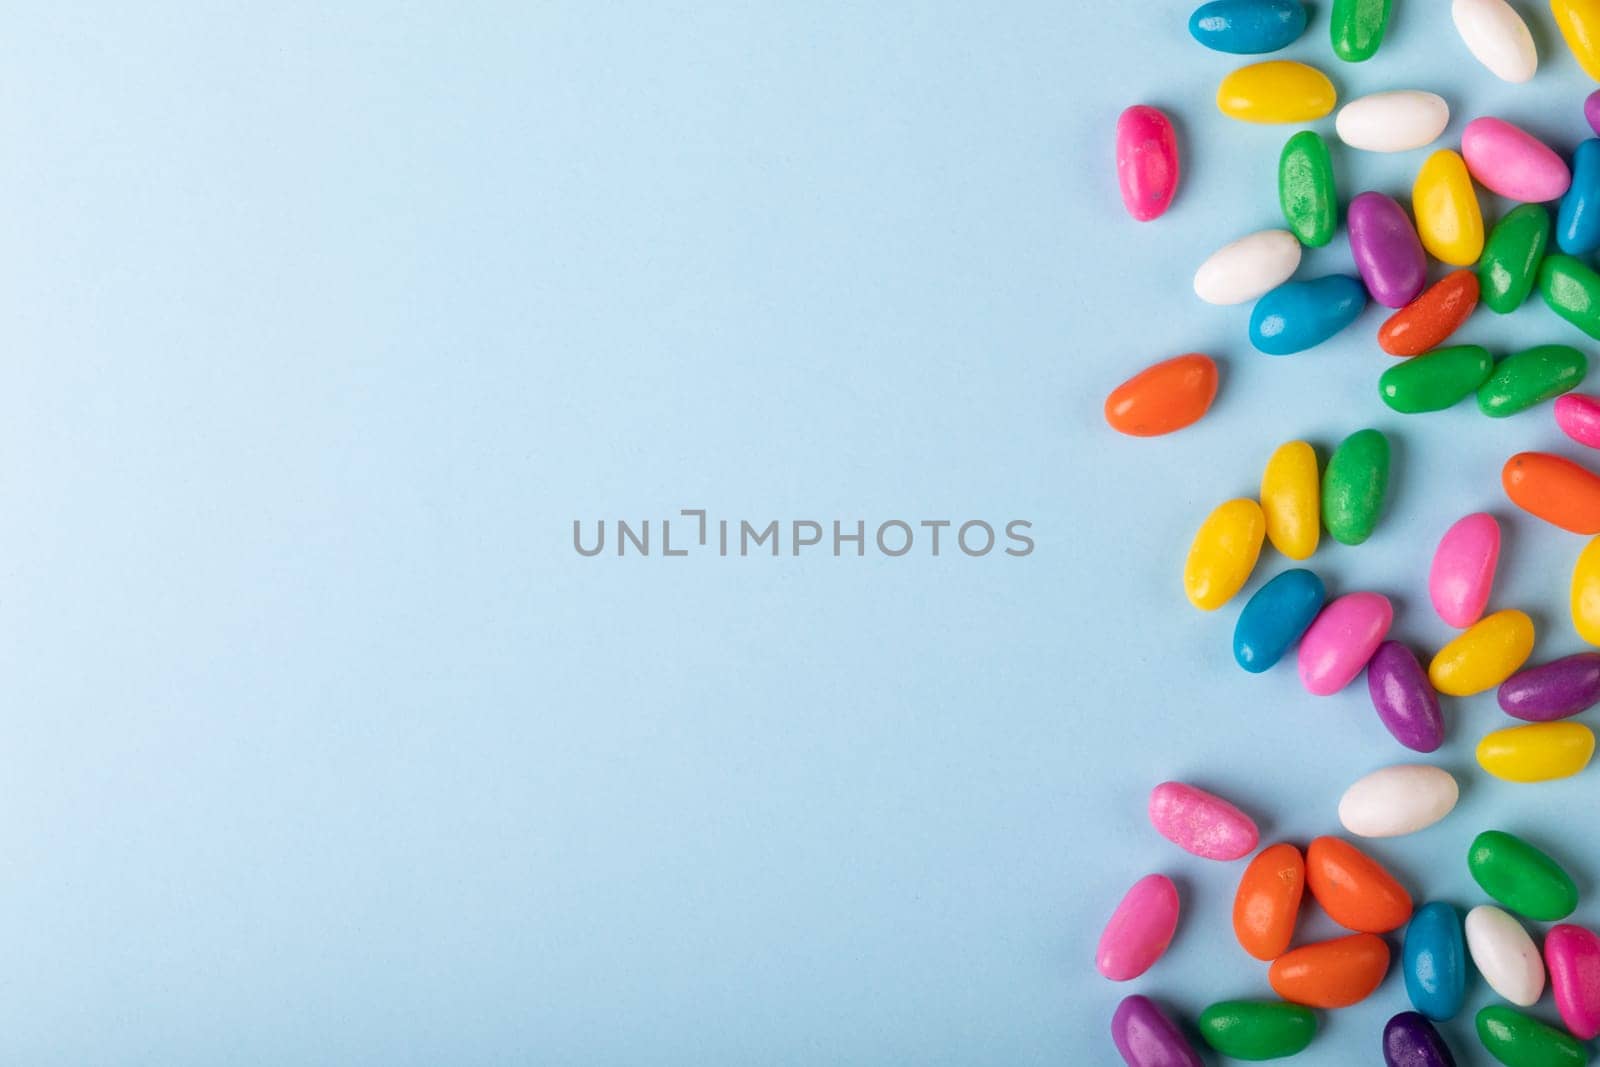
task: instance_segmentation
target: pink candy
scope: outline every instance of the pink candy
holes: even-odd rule
[[[1303,685],[1313,695],[1325,696],[1338,692],[1358,676],[1387,634],[1393,619],[1391,602],[1379,593],[1357,592],[1339,597],[1325,606],[1302,637],[1298,655],[1299,674]]]
[[[1554,405],[1555,418],[1560,429],[1576,442],[1592,448],[1600,448],[1600,398],[1576,393],[1569,393],[1556,398]]]
[[[1176,137],[1171,123],[1161,111],[1145,105],[1136,105],[1125,110],[1118,119],[1116,157],[1121,196],[1129,214],[1138,221],[1151,221],[1166,211],[1176,191],[1180,172]]]
[[[1161,835],[1192,854],[1210,859],[1235,860],[1251,852],[1259,842],[1259,831],[1254,821],[1231,803],[1201,789],[1179,782],[1165,782],[1152,789],[1148,806],[1150,821]]]
[[[1465,629],[1479,620],[1485,610],[1496,571],[1500,546],[1500,529],[1494,517],[1485,513],[1475,513],[1459,520],[1449,528],[1441,540],[1434,555],[1429,577],[1429,592],[1435,610],[1447,624]]]
[[[1585,928],[1563,923],[1552,928],[1546,937],[1543,949],[1557,1008],[1568,1031],[1581,1040],[1589,1040],[1600,1034],[1600,938]]]
[[[1179,898],[1174,884],[1165,875],[1151,874],[1141,879],[1130,888],[1106,925],[1097,948],[1096,967],[1103,976],[1114,981],[1128,981],[1145,973],[1167,949],[1174,935],[1179,917]]]
[[[1552,149],[1521,129],[1498,118],[1484,117],[1469,122],[1462,134],[1462,153],[1472,178],[1492,191],[1514,200],[1532,203],[1541,203],[1560,198],[1570,186],[1571,176],[1566,162]]]

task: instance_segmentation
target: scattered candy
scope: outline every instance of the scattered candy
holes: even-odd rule
[[[1455,696],[1470,696],[1498,686],[1518,670],[1531,654],[1535,639],[1535,632],[1531,618],[1524,612],[1508,609],[1485,616],[1451,641],[1436,654],[1429,667],[1429,680],[1440,693]]]
[[[1478,406],[1483,413],[1491,417],[1506,417],[1568,392],[1581,382],[1587,371],[1587,360],[1583,353],[1569,346],[1550,344],[1526,349],[1500,361],[1478,390]]]
[[[1539,269],[1538,282],[1541,294],[1546,304],[1561,317],[1592,338],[1600,339],[1600,275],[1581,261],[1564,254],[1546,255]]]
[[[1578,905],[1578,889],[1569,874],[1551,857],[1515,835],[1500,830],[1490,830],[1479,834],[1468,849],[1468,866],[1473,878],[1487,894],[1506,908],[1527,918],[1549,922],[1559,921],[1570,915]]]
[[[1291,281],[1277,287],[1263,296],[1253,309],[1249,325],[1250,341],[1260,351],[1269,355],[1290,355],[1321,344],[1355,321],[1366,305],[1367,291],[1361,281],[1348,275],[1335,274],[1305,281]]]
[[[1583,724],[1561,721],[1507,728],[1487,734],[1480,742],[1476,752],[1478,763],[1491,775],[1509,781],[1531,783],[1568,777],[1581,771],[1592,758],[1596,738],[1591,729]]]
[[[1586,96],[1584,103],[1584,112],[1586,120],[1591,128],[1596,134],[1600,136],[1600,89]]]
[[[1189,22],[1190,34],[1201,44],[1215,51],[1234,54],[1261,54],[1277,51],[1294,42],[1304,31],[1308,21],[1306,7],[1298,0],[1211,0],[1195,10]]]
[[[1253,1001],[1235,1000],[1215,1003],[1205,1009],[1198,1018],[1201,1036],[1212,1049],[1225,1056],[1248,1060],[1262,1060],[1290,1056],[1304,1050],[1316,1035],[1316,1020],[1312,1011],[1306,1007],[1281,1001]]]
[[[1511,456],[1502,470],[1502,485],[1509,499],[1525,511],[1570,532],[1588,535],[1600,534],[1600,477],[1571,461],[1548,453],[1524,452]]]
[[[1379,394],[1385,404],[1397,412],[1411,414],[1445,410],[1478,391],[1489,378],[1494,364],[1493,356],[1485,349],[1475,344],[1441,348],[1392,366],[1379,377]]]
[[[1330,38],[1335,55],[1348,62],[1362,62],[1372,57],[1381,46],[1390,12],[1391,0],[1334,0],[1330,15]]]
[[[1129,1067],[1203,1067],[1203,1062],[1175,1023],[1149,998],[1133,994],[1120,1002],[1112,1018],[1111,1028],[1114,1045]]]
[[[1215,610],[1234,596],[1247,581],[1257,562],[1265,531],[1265,520],[1259,504],[1253,500],[1239,498],[1222,503],[1210,514],[1196,533],[1185,564],[1183,579],[1186,594],[1191,603],[1202,610]]]
[[[1180,906],[1177,890],[1170,879],[1160,874],[1151,874],[1137,882],[1128,890],[1105,927],[1097,948],[1096,968],[1105,977],[1113,981],[1127,981],[1142,975],[1165,953],[1176,931]]]
[[[1580,444],[1593,448],[1600,448],[1600,398],[1581,394],[1570,393],[1556,398],[1554,405],[1554,415],[1559,428],[1570,438]]]
[[[1600,140],[1588,139],[1578,146],[1573,157],[1571,185],[1559,205],[1556,230],[1557,243],[1563,252],[1573,255],[1589,254],[1600,247]]]
[[[1233,906],[1233,929],[1240,944],[1251,956],[1264,961],[1274,960],[1287,951],[1293,937],[1305,883],[1305,861],[1299,850],[1291,844],[1279,843],[1262,850],[1249,864],[1241,878]]]
[[[1397,356],[1415,356],[1437,347],[1452,335],[1472,313],[1479,301],[1480,285],[1477,275],[1469,270],[1457,270],[1447,275],[1388,318],[1379,330],[1378,343],[1385,352]]]
[[[1540,204],[1524,204],[1510,210],[1490,231],[1479,267],[1480,297],[1485,306],[1499,314],[1507,314],[1521,306],[1527,299],[1536,284],[1548,241],[1550,226],[1549,212]]]
[[[1538,67],[1537,49],[1527,25],[1506,0],[1453,0],[1452,15],[1457,31],[1473,56],[1496,77],[1511,83],[1524,83],[1532,78]]]
[[[1459,797],[1459,789],[1455,778],[1447,771],[1430,765],[1409,764],[1387,767],[1368,774],[1351,785],[1342,796],[1338,806],[1339,821],[1347,831],[1360,837],[1381,838],[1407,835],[1424,829],[1441,820],[1452,811]]]
[[[1418,909],[1407,926],[1402,953],[1402,966],[1407,993],[1416,1010],[1433,1020],[1448,1020],[1458,1014],[1464,1003],[1467,972],[1467,957],[1461,919],[1454,906],[1435,900]]]
[[[1412,206],[1416,216],[1418,234],[1426,251],[1444,263],[1465,267],[1477,263],[1483,251],[1485,232],[1481,209],[1471,177],[1461,156],[1451,149],[1439,149],[1425,161],[1413,185]]]
[[[1462,154],[1473,178],[1488,189],[1510,199],[1533,203],[1541,203],[1557,199],[1565,193],[1571,180],[1567,165],[1559,155],[1542,142],[1513,124],[1494,117],[1482,117],[1469,122],[1462,133]]]
[[[1368,592],[1355,592],[1339,597],[1324,607],[1302,637],[1298,654],[1298,670],[1304,688],[1314,695],[1330,695],[1341,690],[1358,675],[1375,653],[1392,623],[1393,611],[1390,601],[1382,595]]]
[[[1526,929],[1512,916],[1492,905],[1479,905],[1468,912],[1464,924],[1465,939],[1471,959],[1484,980],[1498,995],[1516,1005],[1526,1007],[1537,1002],[1543,991],[1545,975],[1540,955]]]
[[[1552,928],[1545,937],[1544,954],[1556,1006],[1567,1029],[1580,1040],[1590,1040],[1600,1035],[1600,938],[1586,928],[1563,923]]]
[[[1113,429],[1130,436],[1148,437],[1170,433],[1192,424],[1205,415],[1214,399],[1218,384],[1217,366],[1210,357],[1197,353],[1189,353],[1154,364],[1121,384],[1107,398],[1104,407],[1105,420]]]
[[[1358,933],[1294,949],[1277,959],[1269,967],[1268,980],[1274,992],[1287,1001],[1313,1007],[1336,1009],[1359,1003],[1375,991],[1385,976],[1390,960],[1390,950],[1384,939],[1368,933]]]
[[[1499,705],[1508,715],[1530,722],[1554,721],[1580,713],[1600,701],[1600,653],[1579,653],[1517,673],[1500,685],[1497,696]]]
[[[1124,204],[1129,214],[1138,221],[1149,221],[1162,215],[1171,203],[1178,185],[1180,169],[1176,137],[1170,120],[1155,107],[1139,105],[1127,108],[1119,118],[1117,126],[1116,157],[1119,185]]]
[[[1351,148],[1384,153],[1408,151],[1430,144],[1442,134],[1449,121],[1449,106],[1443,98],[1434,93],[1418,90],[1392,90],[1368,95],[1349,102],[1340,109],[1335,119],[1336,132],[1342,141]]]
[[[1391,1018],[1384,1028],[1383,1045],[1386,1067],[1455,1067],[1456,1062],[1447,1045],[1427,1018],[1415,1012],[1403,1012]]]
[[[1600,645],[1600,537],[1589,543],[1580,553],[1574,567],[1570,590],[1570,609],[1576,631],[1582,639],[1591,644]]]
[[[1206,302],[1217,305],[1234,305],[1254,300],[1287,281],[1295,272],[1301,260],[1301,245],[1294,235],[1284,230],[1273,229],[1256,232],[1225,245],[1201,264],[1194,277],[1193,286],[1196,295]]]
[[[1321,247],[1330,243],[1337,226],[1338,206],[1334,176],[1328,146],[1319,134],[1311,130],[1303,130],[1293,135],[1285,144],[1279,160],[1279,188],[1280,206],[1290,230],[1306,247]]]
[[[1363,282],[1374,300],[1390,308],[1402,308],[1419,295],[1426,283],[1426,256],[1416,230],[1403,208],[1393,199],[1380,193],[1366,192],[1357,196],[1347,208],[1346,225],[1352,254]]]
[[[1600,81],[1600,6],[1592,0],[1551,0],[1550,6],[1560,31],[1575,59],[1590,78]]]
[[[1582,1046],[1573,1038],[1534,1018],[1502,1005],[1490,1005],[1480,1010],[1476,1017],[1476,1027],[1480,1041],[1487,1051],[1507,1067],[1586,1067],[1589,1058]]]
[[[1226,800],[1193,786],[1177,782],[1164,782],[1155,787],[1150,795],[1148,809],[1150,822],[1162,836],[1187,851],[1202,858],[1231,861],[1249,854],[1258,844],[1259,831],[1251,818]]]
[[[1390,456],[1388,440],[1376,429],[1362,429],[1345,438],[1330,458],[1322,484],[1322,515],[1325,526],[1334,539],[1345,545],[1359,545],[1369,538],[1380,518],[1387,490]]]
[[[1337,94],[1331,81],[1320,70],[1299,62],[1275,60],[1245,66],[1227,75],[1219,86],[1216,98],[1218,108],[1225,115],[1242,121],[1267,124],[1304,122],[1322,118],[1332,111],[1337,101]]]
[[[1247,602],[1236,623],[1233,646],[1235,660],[1241,668],[1252,673],[1261,673],[1274,666],[1300,638],[1323,607],[1326,597],[1323,583],[1314,573],[1303,569],[1291,569],[1275,577],[1260,588]]]
[[[1469,627],[1480,619],[1488,601],[1497,567],[1501,541],[1499,525],[1493,516],[1486,513],[1474,513],[1459,520],[1448,529],[1436,549],[1429,573],[1429,591],[1432,604],[1442,620],[1455,628]]]
[[[1409,749],[1424,753],[1436,751],[1444,741],[1444,725],[1437,695],[1411,650],[1399,642],[1386,641],[1379,645],[1367,667],[1370,696],[1380,719],[1396,740]]]
[[[1352,930],[1369,933],[1384,933],[1404,925],[1412,914],[1412,901],[1405,889],[1376,861],[1352,845],[1337,838],[1324,836],[1312,840],[1306,852],[1306,881],[1313,897],[1336,923]]]
[[[1260,503],[1264,514],[1267,538],[1279,552],[1291,559],[1302,560],[1310,557],[1318,545],[1321,527],[1319,474],[1317,457],[1311,446],[1303,441],[1291,441],[1275,450],[1264,469],[1260,490]]]

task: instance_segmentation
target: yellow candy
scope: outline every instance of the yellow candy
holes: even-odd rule
[[[1225,603],[1240,590],[1248,579],[1257,561],[1265,532],[1265,519],[1257,501],[1242,498],[1228,501],[1217,507],[1206,519],[1195,536],[1186,561],[1183,578],[1185,591],[1191,603],[1202,610],[1211,611]]]
[[[1412,204],[1419,236],[1427,252],[1443,262],[1458,266],[1474,265],[1481,256],[1484,244],[1484,225],[1480,205],[1469,173],[1461,155],[1451,149],[1442,149],[1433,153],[1424,163],[1414,183]]]
[[[1580,67],[1593,79],[1600,80],[1600,0],[1551,0],[1551,9],[1561,33]]]
[[[1314,451],[1305,441],[1292,441],[1279,447],[1269,459],[1262,476],[1259,501],[1265,518],[1266,536],[1279,552],[1295,561],[1309,558],[1317,548],[1321,528],[1318,460]]]
[[[1571,613],[1576,630],[1582,639],[1592,644],[1600,645],[1600,537],[1596,537],[1581,551],[1574,568],[1571,587]]]
[[[1330,80],[1319,70],[1299,62],[1278,60],[1257,63],[1240,68],[1224,77],[1217,93],[1217,105],[1224,114],[1239,120],[1257,123],[1298,123],[1322,118],[1332,111],[1337,101],[1337,94]]]
[[[1439,692],[1455,696],[1468,696],[1496,687],[1519,669],[1531,654],[1535,638],[1534,626],[1529,616],[1518,610],[1503,610],[1482,618],[1440,650],[1429,665],[1429,680]]]
[[[1582,770],[1591,759],[1595,746],[1595,735],[1588,726],[1570,720],[1514,727],[1493,732],[1483,738],[1477,749],[1477,760],[1487,772],[1501,779],[1518,782],[1535,782],[1571,776]]]

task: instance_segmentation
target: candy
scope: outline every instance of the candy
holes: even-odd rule
[[[1380,864],[1353,846],[1337,838],[1324,836],[1313,839],[1306,852],[1306,880],[1313,897],[1336,923],[1349,929],[1369,933],[1384,933],[1404,925],[1411,916],[1412,904],[1409,894]]]
[[[1397,356],[1415,356],[1437,347],[1459,328],[1474,310],[1479,299],[1480,287],[1478,276],[1471,270],[1457,270],[1445,276],[1387,319],[1378,332],[1378,344],[1385,352]]]
[[[1306,9],[1300,0],[1213,0],[1196,9],[1190,18],[1189,29],[1195,40],[1212,50],[1234,54],[1258,54],[1274,52],[1289,45],[1303,33],[1308,21]]]
[[[1290,355],[1321,344],[1355,321],[1365,307],[1368,292],[1361,281],[1348,275],[1335,274],[1305,281],[1291,281],[1279,286],[1263,296],[1253,309],[1249,324],[1250,341],[1259,351],[1271,355]]]
[[[1203,858],[1222,860],[1237,860],[1252,851],[1258,842],[1259,833],[1253,820],[1228,801],[1198,788],[1180,782],[1165,782],[1152,789],[1148,807],[1150,821],[1160,834],[1186,851]]]
[[[1346,830],[1360,837],[1375,838],[1402,836],[1422,830],[1441,820],[1454,808],[1459,796],[1456,778],[1441,768],[1416,763],[1382,768],[1359,779],[1346,790],[1338,805],[1339,821]]]
[[[1336,114],[1335,127],[1341,140],[1350,147],[1375,152],[1390,153],[1411,150],[1425,146],[1438,138],[1449,122],[1449,107],[1443,98],[1434,93],[1418,90],[1393,90],[1366,95],[1346,104]]]
[[[1534,724],[1504,729],[1487,734],[1477,746],[1476,757],[1480,765],[1491,774],[1504,780],[1525,783],[1552,780],[1577,774],[1588,764],[1595,748],[1595,736],[1588,726],[1578,723],[1564,721]]]
[[[1159,874],[1151,874],[1138,881],[1128,890],[1105,927],[1097,947],[1096,968],[1105,977],[1113,981],[1127,981],[1142,975],[1165,953],[1176,931],[1180,906],[1177,890],[1169,878]]]
[[[1489,1005],[1480,1010],[1475,1019],[1478,1036],[1487,1051],[1507,1067],[1584,1067],[1588,1062],[1587,1052],[1575,1039],[1536,1019],[1502,1005]]]
[[[1462,154],[1474,179],[1490,190],[1511,199],[1533,203],[1540,203],[1556,199],[1567,191],[1570,175],[1566,163],[1548,146],[1514,125],[1494,117],[1482,117],[1469,122],[1462,134]]]
[[[1559,720],[1582,712],[1600,701],[1600,653],[1579,653],[1519,672],[1501,684],[1497,694],[1499,705],[1508,715],[1527,721],[1538,722]]]
[[[1600,275],[1587,265],[1572,257],[1562,254],[1551,254],[1540,265],[1538,283],[1544,302],[1557,314],[1592,338],[1600,338]]]
[[[1600,5],[1593,0],[1551,0],[1550,6],[1560,31],[1575,59],[1592,80],[1600,80]]]
[[[1440,693],[1456,696],[1469,696],[1499,686],[1525,663],[1533,648],[1535,633],[1531,618],[1522,611],[1507,609],[1485,616],[1451,641],[1435,655],[1429,666],[1429,680]]]
[[[1217,366],[1210,357],[1197,353],[1189,353],[1154,364],[1126,381],[1111,392],[1103,407],[1107,423],[1118,432],[1131,436],[1146,437],[1170,433],[1195,423],[1207,412],[1216,394],[1218,381]]]
[[[1600,477],[1571,461],[1548,453],[1524,452],[1512,456],[1502,468],[1502,485],[1509,499],[1522,509],[1570,532],[1588,535],[1600,534]]]
[[[1453,0],[1452,15],[1457,31],[1473,56],[1496,77],[1511,83],[1524,83],[1531,79],[1538,67],[1538,53],[1531,34],[1526,24],[1507,0]]]
[[[1275,993],[1287,1001],[1313,1007],[1337,1009],[1358,1003],[1374,992],[1385,976],[1390,958],[1389,948],[1383,939],[1369,933],[1358,933],[1294,949],[1277,959],[1269,967],[1268,980]]]
[[[1545,937],[1544,954],[1556,1006],[1567,1029],[1578,1039],[1590,1040],[1600,1035],[1600,938],[1586,928],[1563,923],[1552,928]]]
[[[1452,627],[1465,628],[1478,621],[1487,604],[1497,567],[1501,541],[1499,524],[1492,515],[1480,512],[1466,516],[1452,525],[1442,537],[1433,557],[1429,578],[1430,599],[1440,618]]]
[[[1580,144],[1573,155],[1571,184],[1559,206],[1556,229],[1557,242],[1562,251],[1574,255],[1588,254],[1600,247],[1600,140],[1590,139]]]
[[[1581,382],[1587,370],[1587,360],[1582,352],[1569,346],[1549,344],[1534,347],[1502,359],[1478,390],[1478,406],[1484,414],[1493,417],[1506,417],[1571,390]]]
[[[1407,993],[1414,1007],[1425,1016],[1437,1020],[1447,1020],[1459,1013],[1464,1002],[1467,973],[1467,958],[1460,916],[1454,907],[1444,902],[1433,901],[1418,909],[1407,926],[1402,953],[1402,967]]]
[[[1495,361],[1486,349],[1474,344],[1437,349],[1391,367],[1379,377],[1379,394],[1386,405],[1400,413],[1420,413],[1444,410],[1477,391],[1490,375]]]
[[[1347,209],[1346,224],[1352,254],[1363,282],[1374,300],[1391,308],[1403,307],[1419,294],[1426,283],[1426,257],[1419,237],[1404,209],[1393,199],[1380,193],[1367,192],[1356,196]]]
[[[1186,595],[1192,604],[1203,611],[1215,610],[1234,596],[1244,585],[1257,562],[1265,531],[1264,515],[1256,501],[1241,498],[1224,502],[1209,515],[1195,535],[1184,568],[1183,581]]]
[[[1389,600],[1381,594],[1358,592],[1339,597],[1326,606],[1302,636],[1298,654],[1298,669],[1303,686],[1314,695],[1332,695],[1347,686],[1371,659],[1392,623],[1393,611]]]
[[[1337,94],[1331,82],[1320,70],[1299,62],[1275,60],[1245,66],[1227,75],[1219,86],[1216,98],[1217,106],[1222,113],[1238,120],[1256,123],[1289,123],[1310,121],[1322,118],[1332,111],[1337,101]]]
[[[1317,547],[1321,529],[1319,474],[1317,458],[1311,446],[1303,441],[1291,441],[1275,450],[1264,469],[1260,490],[1260,501],[1266,524],[1266,536],[1278,551],[1291,559],[1302,560],[1310,557]]]
[[[1287,951],[1292,940],[1305,883],[1305,863],[1300,851],[1291,844],[1279,843],[1262,850],[1249,864],[1241,878],[1233,906],[1233,927],[1237,939],[1246,952],[1258,960],[1273,961]]]
[[[1439,1033],[1425,1017],[1415,1012],[1403,1012],[1392,1017],[1385,1026],[1383,1037],[1383,1048],[1386,1067],[1455,1067],[1456,1061]]]
[[[1468,912],[1464,924],[1466,942],[1472,961],[1488,985],[1502,998],[1520,1006],[1530,1006],[1539,1000],[1544,984],[1544,969],[1540,955],[1528,933],[1516,919],[1493,905],[1479,905]]]
[[[1331,241],[1337,225],[1338,206],[1335,182],[1328,146],[1319,134],[1311,130],[1302,130],[1288,139],[1281,153],[1279,164],[1279,189],[1280,205],[1289,228],[1302,243],[1309,247],[1323,247]]]
[[[1317,1024],[1313,1012],[1304,1006],[1278,1001],[1253,1001],[1236,1000],[1214,1003],[1200,1014],[1199,1027],[1202,1038],[1212,1049],[1225,1056],[1247,1060],[1263,1060],[1290,1056],[1304,1050],[1314,1038]]]
[[[1580,444],[1593,448],[1600,448],[1600,398],[1581,394],[1568,394],[1556,398],[1554,406],[1555,419],[1560,429],[1570,438]]]
[[[1412,206],[1416,217],[1418,233],[1425,250],[1443,262],[1464,267],[1477,263],[1484,247],[1484,224],[1480,205],[1465,162],[1459,154],[1449,149],[1440,149],[1429,156],[1419,171],[1413,186]]]
[[[1273,229],[1256,232],[1223,246],[1202,263],[1194,276],[1193,289],[1203,301],[1218,305],[1233,305],[1254,300],[1288,280],[1298,267],[1301,257],[1301,245],[1294,235],[1284,230]]]
[[[1495,225],[1488,238],[1478,271],[1481,301],[1491,310],[1500,314],[1510,313],[1524,303],[1537,281],[1549,234],[1550,222],[1547,210],[1541,204],[1524,204],[1512,209]]]
[[[1468,853],[1468,867],[1473,878],[1488,895],[1509,910],[1533,920],[1552,922],[1565,918],[1576,909],[1579,896],[1577,887],[1568,873],[1551,857],[1515,835],[1499,830],[1481,832],[1471,843]]]
[[[1596,90],[1586,97],[1584,103],[1584,112],[1586,120],[1591,128],[1596,134],[1600,136],[1600,90]]]
[[[1585,546],[1575,563],[1570,588],[1570,608],[1576,631],[1582,639],[1591,644],[1600,645],[1600,538],[1596,538]]]
[[[1111,1029],[1114,1045],[1128,1067],[1203,1067],[1203,1062],[1175,1023],[1149,998],[1133,994],[1120,1002],[1112,1018]]]
[[[1391,0],[1334,0],[1330,16],[1330,38],[1335,55],[1348,62],[1362,62],[1374,55],[1382,43],[1390,12]]]
[[[1380,518],[1387,489],[1390,455],[1387,439],[1376,429],[1362,429],[1345,438],[1330,457],[1322,484],[1322,515],[1325,526],[1334,539],[1345,545],[1359,545],[1369,538]]]
[[[1378,646],[1367,667],[1370,697],[1380,719],[1396,740],[1406,747],[1419,752],[1433,752],[1443,744],[1444,727],[1438,698],[1416,658],[1409,648],[1399,642],[1386,641]]]
[[[1325,603],[1326,595],[1322,581],[1312,572],[1302,569],[1291,569],[1275,577],[1260,588],[1247,602],[1236,623],[1233,645],[1235,661],[1247,672],[1260,673],[1275,665],[1308,628]]]
[[[1128,213],[1137,221],[1149,221],[1164,214],[1173,198],[1179,181],[1180,169],[1176,137],[1170,120],[1157,108],[1137,104],[1122,111],[1117,124],[1116,157],[1119,186],[1123,202]]]

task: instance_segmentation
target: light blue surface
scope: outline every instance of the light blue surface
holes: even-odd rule
[[[1100,1064],[1114,1062],[1105,1027],[1120,996],[1145,991],[1192,1018],[1212,998],[1266,993],[1264,969],[1232,944],[1227,915],[1240,866],[1193,860],[1155,836],[1142,812],[1151,785],[1180,777],[1235,797],[1275,840],[1331,832],[1344,785],[1407,754],[1384,735],[1359,685],[1329,700],[1305,696],[1289,663],[1256,678],[1231,662],[1234,605],[1204,617],[1184,604],[1178,574],[1192,529],[1224,497],[1251,493],[1273,446],[1300,435],[1324,449],[1364,423],[1392,433],[1396,457],[1389,516],[1360,549],[1325,543],[1311,565],[1335,593],[1369,587],[1396,598],[1397,634],[1427,652],[1450,636],[1427,608],[1424,572],[1435,539],[1460,514],[1485,507],[1508,519],[1496,604],[1534,614],[1542,659],[1579,649],[1563,604],[1578,539],[1509,513],[1497,471],[1513,450],[1564,446],[1545,409],[1494,423],[1467,404],[1441,416],[1397,417],[1378,403],[1377,307],[1327,347],[1279,360],[1249,350],[1246,308],[1208,308],[1189,293],[1194,266],[1225,240],[1277,223],[1276,153],[1291,129],[1234,125],[1212,109],[1215,81],[1239,62],[1194,44],[1183,5],[809,3],[762,4],[84,4],[13,7],[3,32],[0,479],[5,907],[0,1059],[25,1064]],[[1031,556],[579,558],[571,520],[663,518],[684,507],[735,519],[1033,521]],[[1465,846],[1485,826],[1513,829],[1560,857],[1590,892],[1578,918],[1600,922],[1594,775],[1534,789],[1493,784],[1471,769],[1475,738],[1504,720],[1484,697],[1451,703],[1442,765],[1464,773],[1461,808],[1437,829],[1373,847],[1423,897],[1475,903]],[[1324,7],[1289,55],[1327,65],[1344,95],[1414,85],[1447,95],[1454,143],[1466,118],[1495,112],[1569,148],[1583,138],[1583,79],[1539,7],[1540,76],[1523,88],[1498,84],[1465,54],[1440,5],[1400,2],[1385,50],[1358,69],[1331,60]],[[1099,419],[1105,392],[1142,365],[1190,349],[1219,357],[1223,391],[1207,420],[1171,439],[1123,440]],[[1094,940],[1124,888],[1151,870],[1178,880],[1187,914],[1171,954],[1143,979],[1114,988],[1092,971]],[[1136,101],[1171,109],[1187,175],[1170,215],[1140,226],[1120,211],[1109,144],[1118,111]],[[1375,999],[1333,1016],[1301,1064],[1375,1062],[1383,1021],[1406,1004],[1396,972]],[[1480,314],[1459,338],[1497,349],[1586,339],[1536,305],[1505,319]],[[1338,154],[1341,181],[1404,196],[1423,157]],[[1343,238],[1307,257],[1304,276],[1351,269]],[[1463,1064],[1478,1063],[1465,1016],[1447,1028]],[[1286,566],[1269,552],[1249,590]]]

